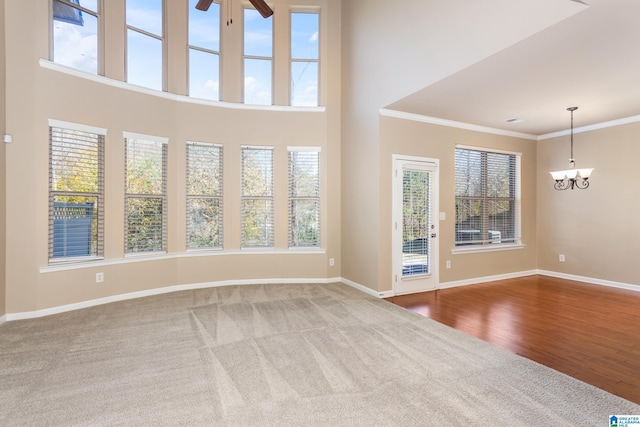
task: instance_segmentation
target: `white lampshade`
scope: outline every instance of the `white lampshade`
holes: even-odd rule
[[[553,172],[550,172],[550,173],[555,181],[561,181],[565,179],[566,179],[567,175],[566,174],[567,171],[557,171]]]
[[[595,168],[585,168],[581,169],[578,169],[577,172],[579,177],[583,179],[588,179],[594,169]]]

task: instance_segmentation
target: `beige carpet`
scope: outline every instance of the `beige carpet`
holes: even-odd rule
[[[234,286],[181,292],[121,302],[34,320],[11,322],[0,326],[0,425],[92,425],[118,425],[379,426],[606,426],[610,414],[640,414],[639,406],[379,299],[375,299],[341,284],[321,285]]]

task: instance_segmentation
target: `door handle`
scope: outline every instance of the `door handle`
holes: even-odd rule
[[[436,238],[437,236],[437,234],[436,233],[432,233],[431,236],[431,238]]]

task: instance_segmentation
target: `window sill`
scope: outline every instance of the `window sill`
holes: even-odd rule
[[[455,255],[461,254],[478,253],[491,252],[522,249],[525,248],[525,244],[517,243],[519,244],[500,244],[492,245],[476,246],[472,246],[460,247],[452,249],[451,253]]]
[[[319,248],[308,250],[293,250],[268,248],[266,249],[247,249],[224,251],[220,250],[202,251],[190,251],[178,253],[169,253],[159,252],[140,254],[127,254],[123,258],[109,259],[84,259],[77,261],[60,262],[39,268],[39,273],[48,273],[52,272],[105,266],[141,262],[176,259],[180,258],[203,257],[262,255],[303,255],[307,254],[320,255],[326,254],[326,250]]]
[[[210,100],[195,98],[183,95],[179,95],[168,92],[150,89],[107,77],[90,73],[52,62],[41,58],[39,62],[40,67],[46,69],[81,78],[121,89],[145,94],[184,103],[205,105],[219,107],[229,109],[257,111],[255,110],[271,111],[324,113],[326,110],[326,106],[308,107],[303,107],[272,105],[259,105]]]

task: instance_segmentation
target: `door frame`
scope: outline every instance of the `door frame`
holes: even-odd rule
[[[392,221],[391,225],[392,237],[392,283],[393,294],[398,295],[439,289],[439,241],[440,237],[439,226],[440,217],[439,206],[439,159],[407,155],[392,154]],[[429,198],[433,227],[432,231],[437,236],[431,238],[430,253],[431,270],[429,271],[434,286],[414,291],[400,291],[398,284],[402,277],[402,233],[399,229],[402,219],[398,214],[402,207],[402,196],[397,194],[400,183],[398,181],[401,168],[406,163],[431,167],[435,168],[431,173]],[[410,278],[404,280],[414,280]],[[419,280],[417,276],[415,280]]]

